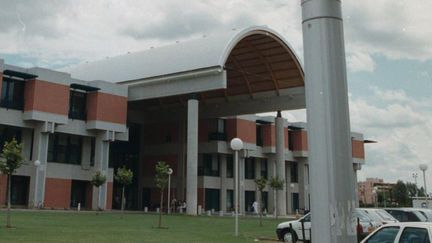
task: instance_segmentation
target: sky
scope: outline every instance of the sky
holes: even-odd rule
[[[213,33],[254,25],[266,25],[285,37],[299,56],[303,56],[300,0],[229,0],[225,1],[185,0],[121,0],[72,0],[57,1],[51,0],[0,0],[0,58],[9,64],[27,67],[37,66],[55,69],[62,69],[82,63],[165,45],[196,38]],[[343,6],[351,124],[352,131],[363,133],[365,138],[378,141],[378,143],[366,145],[366,162],[359,174],[360,181],[370,177],[378,177],[390,182],[398,180],[413,181],[412,173],[420,173],[418,166],[423,162],[431,167],[427,173],[428,188],[432,188],[432,86],[432,14],[432,0],[342,0]],[[284,116],[293,122],[306,120],[305,110],[284,112]]]

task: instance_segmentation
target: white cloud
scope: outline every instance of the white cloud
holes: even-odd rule
[[[350,71],[355,72],[365,71],[369,72],[373,72],[375,69],[375,63],[371,56],[368,54],[364,52],[358,52],[356,53],[347,53],[347,65]]]
[[[365,138],[373,138],[379,142],[375,144],[366,145],[366,164],[360,173],[360,179],[367,177],[379,177],[389,181],[396,181],[397,179],[410,180],[412,172],[418,172],[418,165],[421,163],[429,163],[432,167],[432,153],[430,139],[432,136],[432,98],[426,99],[415,99],[406,95],[404,91],[400,90],[389,90],[385,91],[375,87],[372,96],[367,99],[359,98],[350,100],[350,108],[352,129],[364,133]],[[432,184],[432,178],[427,184]]]

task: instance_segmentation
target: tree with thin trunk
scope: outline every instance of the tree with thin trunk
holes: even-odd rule
[[[269,186],[273,189],[274,193],[274,212],[275,218],[278,218],[277,201],[278,200],[277,195],[277,191],[282,190],[284,186],[284,180],[279,178],[276,176],[277,177],[272,177],[269,182]]]
[[[91,184],[99,190],[100,186],[102,186],[106,181],[106,176],[99,171],[96,171],[93,175],[92,177]],[[97,211],[101,211],[102,210],[99,206],[99,197],[97,197]]]
[[[114,178],[118,183],[122,185],[122,193],[121,210],[122,214],[124,213],[125,203],[126,205],[125,191],[125,187],[130,184],[132,183],[133,177],[133,172],[129,169],[124,166],[122,167],[117,169],[117,173],[115,174]]]
[[[0,170],[3,174],[7,175],[7,216],[6,227],[11,229],[11,217],[10,213],[11,203],[11,178],[13,173],[21,166],[23,161],[23,157],[21,153],[22,149],[22,144],[17,142],[17,141],[14,137],[10,142],[6,142],[2,150],[0,162]]]
[[[262,221],[262,202],[262,197],[263,191],[267,184],[267,178],[263,177],[257,179],[255,179],[255,183],[259,192],[259,210],[260,226],[263,226]]]
[[[163,196],[165,187],[167,187],[169,174],[168,173],[170,168],[168,164],[167,163],[163,161],[158,161],[155,167],[156,176],[155,174],[155,182],[156,186],[160,189],[160,196],[161,194],[160,201],[159,220],[158,224],[158,228],[162,228],[162,221],[163,201]]]

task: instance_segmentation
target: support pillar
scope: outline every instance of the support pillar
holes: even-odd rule
[[[270,155],[268,162],[269,164],[269,179],[276,176],[276,160],[274,155]],[[268,206],[269,204],[268,212],[273,214],[274,213],[275,205],[275,193],[273,189],[271,188],[269,188],[269,199]]]
[[[306,211],[306,206],[308,198],[307,196],[308,194],[308,190],[306,170],[305,171],[306,165],[306,159],[304,158],[300,158],[297,163],[298,173],[298,184],[299,204],[299,209],[305,209]]]
[[[226,197],[227,195],[227,184],[226,180],[227,176],[227,158],[225,154],[221,154],[217,155],[220,156],[220,168],[221,172],[220,177],[220,210],[221,212],[225,212],[227,207],[226,203],[227,201]]]
[[[33,155],[33,161],[40,160],[40,165],[35,168],[35,177],[33,199],[33,207],[42,208],[44,207],[45,190],[45,186],[47,166],[48,149],[49,137],[49,133],[47,130],[53,131],[53,129],[47,129],[47,123],[37,123],[37,124],[34,130]],[[52,127],[54,125],[51,123]]]
[[[292,195],[293,189],[291,186],[291,184],[295,185],[292,183],[291,182],[291,166],[286,166],[286,171],[285,169],[287,185],[286,194],[286,204],[287,214],[292,214],[296,213],[292,211]]]
[[[279,110],[275,119],[275,123],[276,153],[276,165],[277,177],[285,182],[282,190],[277,191],[278,196],[277,207],[277,212],[279,216],[286,216],[286,179],[285,170],[284,141],[284,121],[281,116],[281,112]]]
[[[186,198],[187,204],[186,213],[190,215],[197,215],[197,207],[198,173],[198,100],[194,98],[188,100],[187,121],[187,161]]]
[[[109,137],[110,131],[99,131],[96,136],[95,143],[95,170],[99,171],[107,177],[107,182],[98,188],[93,187],[93,197],[92,210],[99,210],[97,209],[106,210],[107,200],[107,187],[109,175],[108,176],[109,156],[109,144],[110,142]]]
[[[353,185],[351,142],[347,88],[347,80],[341,0],[301,0],[302,5],[305,75],[306,104],[308,123],[308,138],[311,190],[311,209],[313,213],[312,224],[324,227],[312,227],[312,238],[319,239],[321,243],[343,243],[356,241],[356,230],[351,218],[355,205]]]
[[[356,207],[359,207],[359,197],[357,176],[358,170],[362,169],[361,168],[361,164],[357,163],[354,163],[353,166],[353,184],[354,188],[353,189],[355,193],[355,201]]]

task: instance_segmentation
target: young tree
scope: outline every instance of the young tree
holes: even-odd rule
[[[95,187],[99,189],[99,187],[103,185],[106,181],[106,176],[99,171],[96,171],[93,175],[92,177],[91,184]],[[99,197],[97,197],[97,205],[98,211],[99,211],[103,210],[99,207]]]
[[[133,176],[133,172],[129,169],[128,169],[124,166],[122,167],[117,169],[117,173],[115,174],[114,178],[118,183],[122,185],[122,196],[121,209],[122,213],[124,212],[125,202],[126,204],[125,191],[125,187],[128,185],[132,183]]]
[[[270,187],[273,189],[274,193],[274,213],[276,218],[278,217],[277,214],[277,199],[278,201],[277,195],[277,191],[282,190],[284,186],[284,181],[283,179],[279,179],[276,175],[276,177],[272,177],[269,182]]]
[[[18,143],[14,137],[10,142],[6,142],[2,150],[0,162],[0,169],[2,173],[7,175],[7,218],[6,227],[11,229],[11,217],[10,213],[11,201],[11,178],[13,173],[22,165],[23,159],[21,152],[22,150],[22,144]]]
[[[155,174],[155,182],[156,186],[160,189],[161,198],[160,199],[160,204],[159,217],[158,228],[161,228],[162,221],[163,201],[163,196],[165,187],[167,187],[168,181],[168,177],[169,177],[168,173],[170,166],[163,161],[158,161],[155,167],[156,176]]]
[[[393,188],[392,193],[393,199],[397,202],[399,206],[409,206],[410,202],[410,201],[407,188],[404,182],[400,180],[398,180],[396,184]]]
[[[263,191],[267,184],[267,179],[264,177],[260,177],[262,178],[255,179],[255,183],[259,192],[259,210],[260,226],[263,226],[262,221],[262,205],[263,205],[262,201],[262,197]]]

